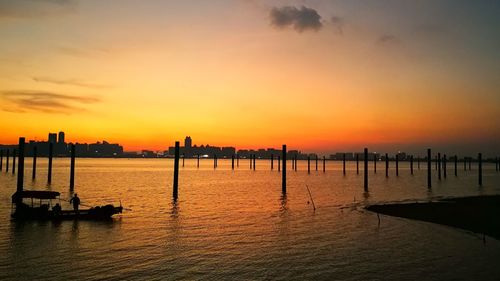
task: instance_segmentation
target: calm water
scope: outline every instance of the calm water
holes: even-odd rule
[[[187,160],[180,172],[179,203],[172,204],[172,159],[77,159],[76,190],[84,204],[92,205],[123,202],[124,207],[132,209],[110,222],[15,222],[10,220],[10,196],[15,191],[16,177],[3,171],[0,176],[0,280],[168,280],[181,279],[200,280],[223,279],[256,280],[268,279],[287,280],[321,279],[342,280],[500,280],[500,241],[488,238],[485,246],[481,237],[470,232],[428,223],[383,216],[379,227],[377,216],[361,208],[368,203],[483,194],[500,194],[500,173],[495,172],[495,165],[484,165],[484,188],[477,188],[477,170],[465,172],[459,169],[458,179],[449,169],[447,179],[440,182],[433,175],[433,190],[427,191],[425,165],[411,177],[407,163],[400,163],[400,176],[396,178],[394,169],[386,179],[383,162],[378,165],[378,173],[374,174],[370,163],[370,193],[363,194],[363,175],[356,175],[355,163],[348,163],[347,176],[342,176],[341,163],[327,162],[327,173],[313,171],[308,176],[306,162],[299,162],[299,172],[289,171],[288,193],[285,199],[281,195],[281,174],[270,170],[268,161],[257,161],[257,171],[250,171],[248,161],[241,160],[239,168],[231,172],[230,160],[219,160],[219,167],[214,172],[212,160],[202,160],[200,169],[196,169],[196,160]],[[38,180],[31,181],[31,159],[26,159],[26,189],[60,191],[65,198],[69,197],[69,159],[54,159],[53,185],[46,186],[46,160],[38,159]],[[313,211],[305,185],[311,189],[317,210]]]

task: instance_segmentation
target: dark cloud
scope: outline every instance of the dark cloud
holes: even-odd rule
[[[343,34],[344,30],[344,20],[341,18],[336,16],[332,16],[330,22],[331,20],[331,23],[334,28],[339,34]]]
[[[35,18],[67,13],[73,11],[77,4],[76,0],[0,0],[0,18]]]
[[[301,32],[308,30],[312,30],[316,31],[322,28],[321,17],[316,10],[302,6],[299,9],[293,6],[285,6],[280,8],[276,7],[272,8],[270,12],[271,24],[276,27],[281,28],[293,27],[296,31]]]
[[[66,80],[49,78],[43,77],[32,77],[34,81],[39,82],[43,82],[55,84],[60,85],[66,85],[83,87],[90,88],[108,88],[111,86],[107,85],[87,82],[83,81],[74,79],[70,79]]]
[[[4,91],[0,92],[0,96],[3,101],[3,105],[2,110],[12,112],[36,112],[69,114],[78,111],[87,111],[82,106],[86,104],[92,104],[101,101],[97,98],[88,96],[78,96],[54,93],[52,92],[15,90],[17,91]]]
[[[389,34],[383,34],[377,39],[377,43],[382,44],[391,44],[400,43],[400,39],[397,37],[393,35]]]

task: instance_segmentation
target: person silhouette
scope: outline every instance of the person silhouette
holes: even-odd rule
[[[75,193],[74,197],[69,201],[70,205],[72,202],[74,210],[78,213],[79,209],[78,211],[80,203],[80,199],[76,193]]]

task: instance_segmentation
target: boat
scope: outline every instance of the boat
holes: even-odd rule
[[[82,209],[77,211],[73,210],[61,210],[58,204],[52,206],[52,200],[60,200],[60,193],[55,191],[17,190],[12,196],[12,207],[11,218],[18,220],[100,220],[109,220],[113,215],[122,213],[123,209],[121,205],[117,207],[110,204],[103,206],[97,206],[86,209]],[[28,205],[26,201],[32,201]]]

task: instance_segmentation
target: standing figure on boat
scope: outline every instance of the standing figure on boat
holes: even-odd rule
[[[76,193],[75,193],[74,197],[69,201],[70,205],[72,202],[74,210],[77,214],[79,211],[78,211],[80,203],[80,199]]]

